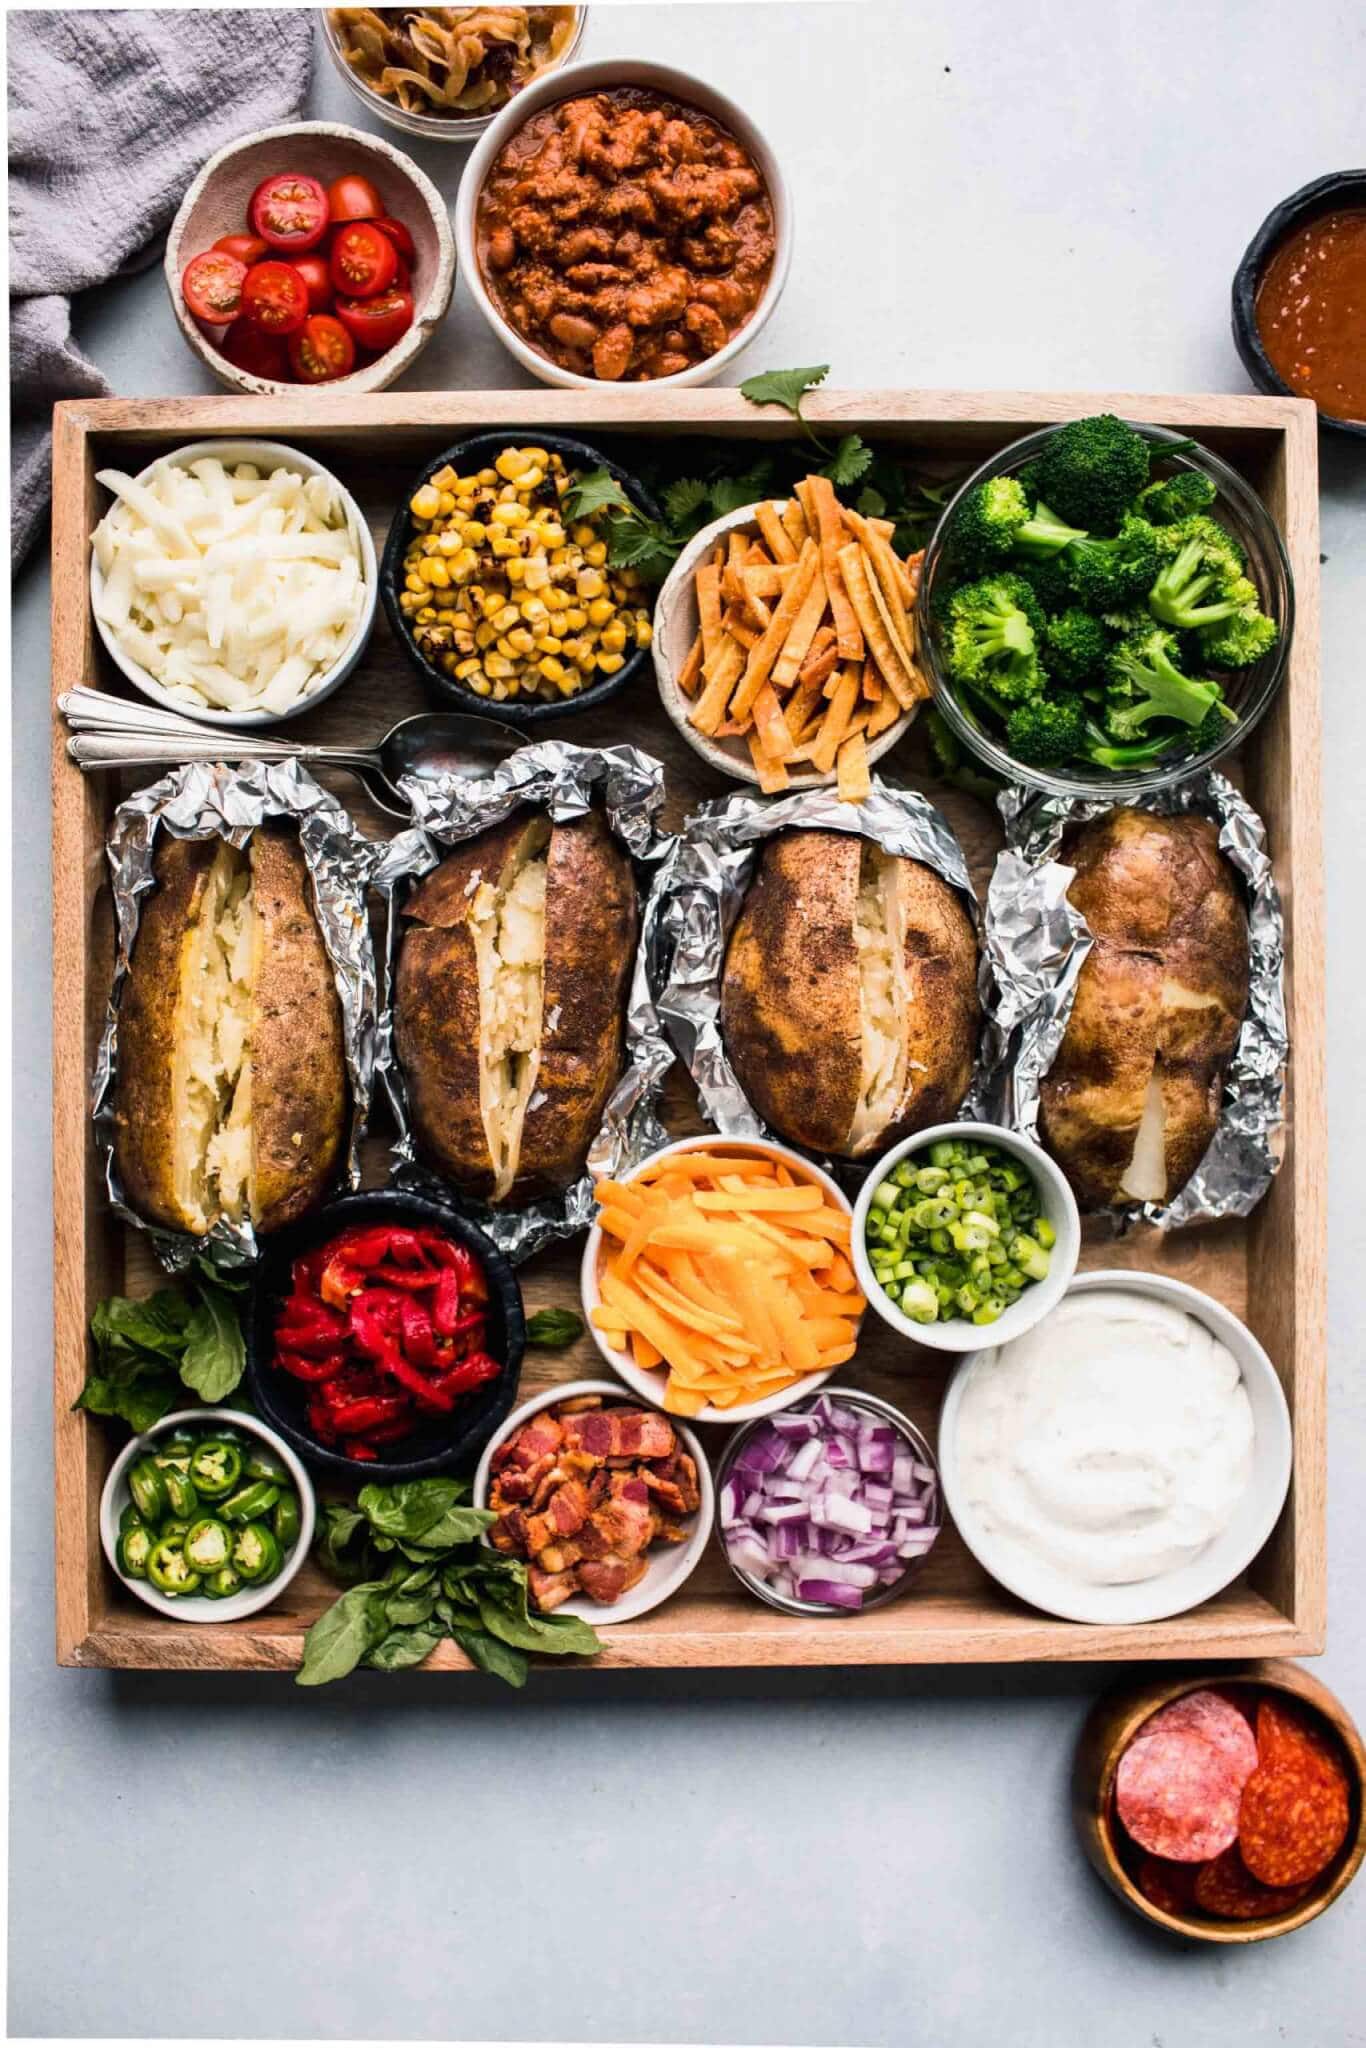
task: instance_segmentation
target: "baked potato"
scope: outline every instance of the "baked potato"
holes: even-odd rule
[[[1226,1069],[1237,1042],[1249,994],[1249,947],[1246,915],[1235,876],[1219,852],[1217,827],[1199,815],[1164,817],[1119,807],[1069,834],[1059,857],[1076,870],[1067,894],[1094,934],[1061,1046],[1041,1087],[1040,1136],[1067,1175],[1084,1209],[1128,1201],[1168,1202],[1180,1191],[1203,1156],[1217,1126]]]
[[[201,1236],[221,1217],[267,1232],[295,1219],[319,1200],[336,1173],[343,1147],[348,1095],[340,1005],[331,964],[313,910],[307,865],[291,827],[258,828],[245,851],[218,840],[163,837],[154,859],[155,890],[143,908],[118,1017],[114,1158],[130,1203],[152,1222]]]
[[[862,1157],[955,1114],[970,1081],[979,1017],[976,938],[970,917],[955,891],[930,869],[911,859],[887,855],[866,839],[837,832],[795,829],[765,840],[756,872],[730,936],[722,979],[721,1030],[730,1065],[754,1108],[777,1133],[816,1152]]]
[[[522,811],[454,851],[421,881],[406,904],[394,988],[395,1046],[404,1071],[415,1139],[427,1162],[467,1191],[499,1205],[562,1191],[580,1175],[607,1098],[621,1071],[625,1001],[636,945],[637,905],[630,860],[595,812],[554,826],[545,815]]]

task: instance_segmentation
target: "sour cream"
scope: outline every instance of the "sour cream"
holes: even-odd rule
[[[1153,1579],[1191,1562],[1230,1522],[1252,1477],[1254,1426],[1249,1398],[1233,1355],[1200,1321],[1168,1303],[1126,1291],[1103,1289],[1071,1296],[1030,1332],[978,1356],[966,1376],[955,1433],[959,1480],[966,1500],[1005,1568],[1013,1554],[1025,1568],[1045,1566],[1074,1583],[1117,1586]]]

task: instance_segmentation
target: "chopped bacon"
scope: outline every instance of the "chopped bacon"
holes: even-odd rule
[[[676,1433],[667,1417],[645,1411],[615,1409],[565,1417],[564,1438],[571,1447],[582,1450],[599,1459],[657,1459],[669,1457],[676,1448]]]
[[[590,1597],[601,1604],[613,1604],[643,1578],[648,1561],[642,1556],[629,1562],[611,1560],[599,1563],[582,1563],[578,1568],[578,1576],[583,1589]]]
[[[538,1610],[543,1613],[548,1613],[568,1599],[578,1590],[574,1572],[552,1573],[543,1571],[532,1565],[529,1570],[528,1575],[530,1593]]]

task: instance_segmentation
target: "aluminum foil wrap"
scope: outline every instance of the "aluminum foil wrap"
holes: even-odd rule
[[[404,902],[413,883],[436,866],[449,849],[499,823],[521,805],[536,806],[557,821],[571,820],[599,803],[610,827],[638,863],[650,869],[666,855],[672,843],[659,829],[665,793],[663,765],[651,755],[626,745],[596,749],[549,741],[521,747],[483,778],[405,776],[399,784],[416,821],[383,849],[372,879],[385,898],[385,989],[393,989]],[[397,1184],[433,1190],[474,1218],[507,1256],[518,1264],[549,1243],[571,1237],[592,1224],[594,1178],[630,1170],[668,1140],[658,1112],[662,1083],[674,1056],[654,1009],[640,948],[629,988],[623,1073],[609,1098],[588,1156],[588,1171],[561,1196],[540,1199],[516,1208],[494,1208],[461,1193],[421,1163],[417,1153],[402,1069],[395,1050],[391,1003],[387,1000],[379,1017],[377,1063],[401,1133],[395,1146]]]
[[[720,1133],[733,1137],[774,1138],[746,1097],[726,1055],[720,1027],[721,980],[728,938],[751,880],[761,840],[788,828],[838,831],[867,837],[889,854],[907,856],[928,866],[961,894],[980,933],[980,912],[961,848],[947,820],[920,793],[874,779],[869,797],[859,805],[842,802],[832,787],[806,789],[775,799],[740,793],[704,804],[687,819],[658,877],[645,914],[644,947],[660,1016],[698,1090],[702,1112]],[[825,1158],[819,1162],[836,1175],[848,1169],[849,1161]],[[979,1048],[972,1087],[981,1084],[983,1048]]]
[[[988,1016],[989,1069],[974,1096],[974,1113],[1037,1138],[1041,1081],[1050,1069],[1066,1031],[1080,970],[1092,944],[1091,932],[1065,894],[1075,871],[1057,859],[1066,827],[1104,815],[1112,806],[1104,801],[1043,797],[1012,787],[998,799],[1008,843],[998,857],[986,900],[983,990]],[[1119,1235],[1143,1220],[1164,1229],[1248,1214],[1265,1193],[1278,1166],[1288,1040],[1283,991],[1284,925],[1262,821],[1228,779],[1214,773],[1131,803],[1162,816],[1197,812],[1218,824],[1220,850],[1243,880],[1250,941],[1249,1006],[1226,1078],[1222,1114],[1209,1148],[1185,1187],[1169,1203],[1130,1204],[1098,1212]]]
[[[280,817],[296,821],[303,855],[311,877],[318,925],[333,968],[341,1009],[351,1108],[344,1181],[353,1190],[360,1180],[359,1145],[369,1113],[375,1050],[376,972],[365,898],[375,851],[338,802],[294,758],[278,762],[189,762],[126,800],[117,810],[107,846],[117,927],[115,972],[92,1081],[92,1107],[111,1205],[123,1218],[148,1232],[160,1261],[171,1271],[184,1267],[198,1251],[227,1267],[254,1259],[257,1244],[249,1219],[237,1224],[220,1219],[203,1238],[146,1223],[127,1202],[114,1164],[114,1116],[119,1006],[138,930],[143,899],[156,887],[153,868],[158,832],[189,840],[219,836],[240,849],[259,825]]]

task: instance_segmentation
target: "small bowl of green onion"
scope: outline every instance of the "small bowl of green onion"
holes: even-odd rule
[[[1054,1307],[1072,1281],[1080,1257],[1081,1227],[1075,1198],[1059,1167],[1033,1141],[997,1125],[960,1121],[919,1132],[886,1153],[868,1175],[854,1208],[852,1254],[860,1284],[872,1308],[898,1333],[927,1348],[962,1353],[1009,1341],[1029,1329]]]

